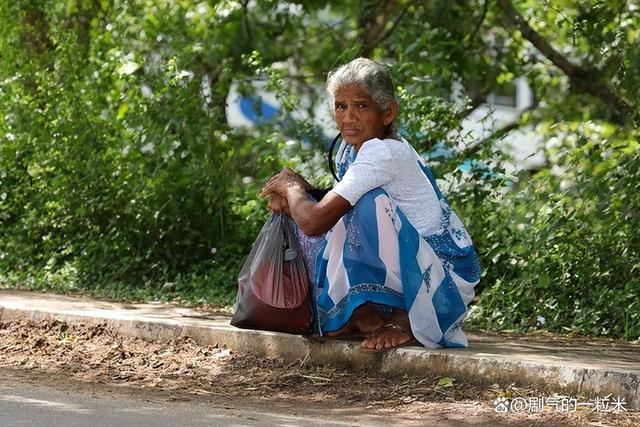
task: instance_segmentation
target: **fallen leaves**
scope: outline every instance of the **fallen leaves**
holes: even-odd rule
[[[442,387],[453,387],[454,385],[455,379],[450,377],[443,377],[439,379],[437,383],[437,386]]]

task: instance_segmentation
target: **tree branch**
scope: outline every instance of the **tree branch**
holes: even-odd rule
[[[623,125],[633,121],[636,115],[632,103],[618,94],[605,80],[599,70],[590,68],[585,68],[572,62],[568,58],[558,51],[539,33],[532,28],[513,6],[509,0],[496,0],[499,6],[503,12],[509,24],[513,26],[547,58],[567,76],[573,86],[599,99],[612,109],[612,122]]]
[[[362,15],[359,23],[361,28],[364,30],[362,41],[363,46],[360,54],[364,57],[370,57],[373,51],[380,41],[385,28],[397,4],[395,0],[386,0],[384,3],[377,7],[372,7]]]
[[[474,144],[467,147],[459,153],[459,156],[463,158],[467,158],[479,152],[486,144],[495,142],[506,137],[509,133],[522,127],[530,123],[527,121],[518,120],[501,128],[497,130],[493,133],[487,137],[479,141]],[[531,109],[532,108],[527,108],[519,114],[521,114]]]
[[[391,27],[380,36],[376,43],[376,45],[380,44],[381,43],[387,39],[393,32],[397,27],[399,23],[403,20],[408,10],[408,6],[403,8],[403,9],[393,22]]]
[[[250,24],[249,20],[248,9],[248,4],[249,0],[244,0],[243,2],[242,0],[243,18],[243,28],[247,42],[250,46],[252,43],[252,33]]]
[[[475,27],[473,32],[470,35],[468,41],[468,46],[472,45],[477,34],[480,30],[486,18],[486,17],[488,10],[489,0],[485,0],[484,3],[482,12],[480,17]]]
[[[456,120],[461,121],[472,113],[479,106],[486,101],[488,94],[484,92],[480,92],[471,97],[470,96],[470,101],[464,108],[457,112],[455,116]]]
[[[213,109],[213,117],[220,129],[227,129],[229,128],[227,120],[227,107],[226,100],[230,89],[231,81],[222,81],[223,74],[220,66],[212,64],[201,56],[196,57],[197,64],[201,67],[202,75],[206,75],[210,78],[209,87],[211,94],[211,105]],[[217,87],[223,87],[223,93],[218,92]]]

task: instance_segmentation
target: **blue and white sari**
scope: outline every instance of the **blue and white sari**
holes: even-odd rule
[[[470,238],[463,225],[444,198],[427,166],[416,154],[420,166],[436,192],[443,215],[441,231],[431,235],[421,236],[385,191],[379,187],[363,195],[348,213],[325,235],[315,238],[305,237],[298,231],[300,243],[312,284],[319,334],[338,330],[349,320],[356,308],[368,302],[389,309],[393,307],[408,311],[413,336],[426,347],[467,347],[468,341],[460,326],[467,314],[467,307],[474,296],[474,286],[480,281],[480,266]],[[344,142],[338,151],[336,164],[340,179],[357,156],[355,150]]]

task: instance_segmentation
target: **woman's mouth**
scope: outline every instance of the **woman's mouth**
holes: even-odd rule
[[[343,129],[342,132],[343,136],[348,137],[356,136],[360,133],[359,129],[350,128],[348,129]]]

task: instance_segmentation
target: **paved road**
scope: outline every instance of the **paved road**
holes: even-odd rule
[[[299,416],[247,411],[239,409],[205,406],[200,404],[162,404],[138,401],[134,399],[109,398],[92,396],[76,396],[50,389],[34,389],[29,387],[7,388],[0,386],[0,423],[4,426],[45,426],[49,427],[112,426],[162,427],[189,426],[249,426],[266,425],[279,426],[306,425],[310,426],[319,425],[343,426],[358,424],[331,420],[321,420]]]
[[[0,366],[0,427],[42,426],[51,427],[133,427],[270,426],[292,427],[297,426],[389,426],[398,427],[431,426],[447,427],[451,426],[478,427],[548,425],[574,425],[569,419],[559,423],[529,418],[519,419],[498,417],[476,412],[475,407],[458,407],[458,411],[447,410],[447,403],[435,401],[433,406],[424,411],[412,412],[398,406],[376,411],[357,405],[336,405],[329,402],[311,402],[307,405],[274,396],[247,398],[235,395],[199,395],[146,388],[140,389],[79,381],[61,373],[48,373],[33,369],[22,369]]]
[[[101,384],[80,382],[57,374],[51,376],[37,370],[14,369],[0,366],[0,427],[44,426],[49,427],[137,427],[264,426],[388,426],[401,427],[433,425],[442,426],[491,426],[504,425],[495,419],[480,416],[469,419],[463,416],[452,419],[437,410],[432,413],[422,413],[409,416],[393,408],[383,413],[370,413],[366,408],[334,407],[321,405],[321,409],[300,406],[287,400],[277,398],[251,399],[235,396],[194,396],[178,392],[174,394],[159,390],[122,388]]]
[[[120,394],[112,389],[77,390],[61,390],[54,387],[23,383],[4,369],[0,374],[0,425],[13,427],[24,426],[71,427],[90,426],[95,427],[110,426],[162,427],[191,426],[318,426],[322,425],[339,426],[364,424],[312,417],[244,409],[240,403],[236,408],[207,402],[182,401],[172,402],[162,399],[152,400],[139,398],[126,394]]]

